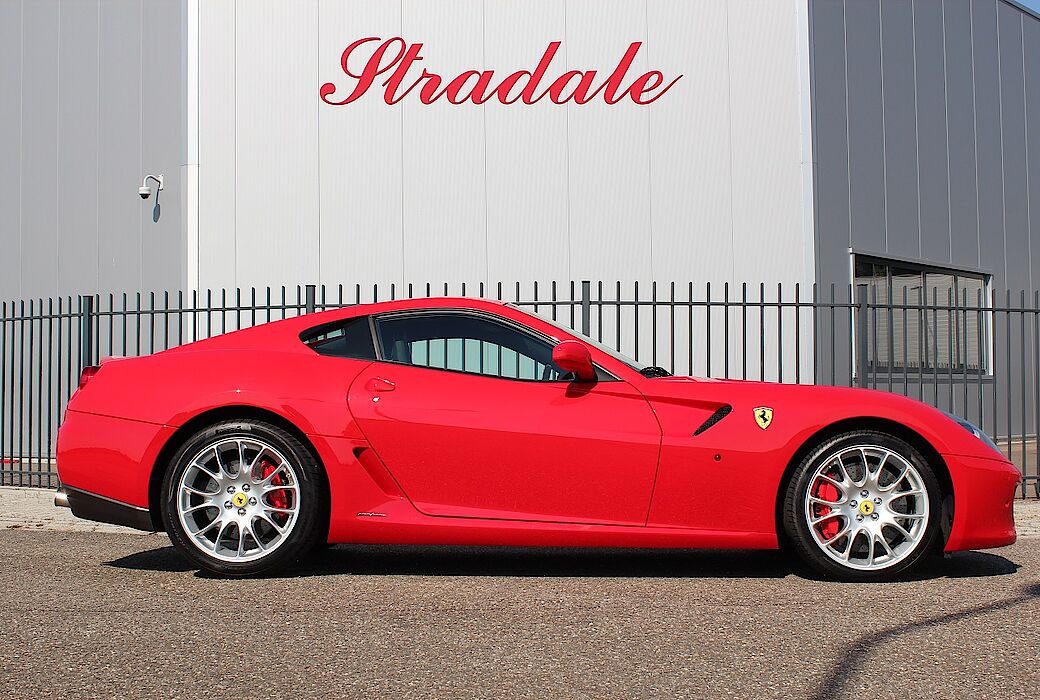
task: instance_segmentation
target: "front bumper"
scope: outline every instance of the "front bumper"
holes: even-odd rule
[[[1013,464],[1004,460],[950,455],[942,455],[949,468],[954,488],[954,516],[951,530],[945,548],[946,552],[999,547],[1013,544],[1017,538],[1014,521],[1013,509],[1016,489],[1021,482],[1021,474]]]
[[[54,500],[55,506],[70,508],[75,516],[87,520],[124,526],[145,531],[156,531],[149,509],[128,504],[67,486],[62,486],[57,490]]]

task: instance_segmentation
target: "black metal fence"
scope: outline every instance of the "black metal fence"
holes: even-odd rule
[[[957,294],[954,289],[903,291],[901,299],[882,299],[866,287],[741,284],[624,284],[585,281],[547,284],[314,286],[66,297],[0,303],[0,485],[55,487],[54,442],[65,404],[76,387],[81,368],[109,355],[138,356],[280,318],[372,301],[443,295],[477,296],[510,301],[555,320],[646,363],[662,366],[676,374],[875,388],[911,396],[971,420],[993,436],[1026,476],[1020,495],[1040,495],[1040,294]]]

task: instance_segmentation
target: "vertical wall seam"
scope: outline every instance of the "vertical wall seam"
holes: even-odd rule
[[[570,157],[571,151],[570,122],[571,106],[569,102],[564,106],[565,122],[565,157],[566,179],[566,210],[567,254],[567,273],[569,280],[573,280],[574,276],[572,263],[573,257],[572,247],[573,243],[571,227],[572,202]],[[564,55],[565,69],[570,71],[569,53],[568,18],[568,1],[564,0],[563,7],[563,13],[564,25],[563,29],[564,41]]]
[[[725,77],[727,89],[727,100],[726,109],[728,174],[726,179],[728,187],[729,203],[729,228],[730,256],[729,263],[730,271],[729,276],[731,280],[735,280],[736,275],[735,232],[735,208],[733,192],[734,188],[733,157],[733,129],[732,124],[733,102],[733,81],[731,61],[732,43],[730,31],[730,3],[725,3],[725,18],[726,60]]]
[[[139,0],[138,4],[139,14],[139,40],[138,44],[139,86],[138,102],[139,110],[139,140],[138,144],[139,162],[139,176],[144,174],[144,134],[145,130],[144,113],[144,103],[145,99],[144,90],[144,0]],[[142,207],[138,207],[138,243],[139,265],[138,273],[139,281],[137,289],[144,290],[144,223],[142,211]]]
[[[972,87],[973,140],[974,183],[976,200],[976,223],[977,263],[981,268],[981,240],[982,236],[981,223],[978,162],[978,129],[976,83],[975,55],[974,48],[974,14],[970,5],[968,9],[969,23],[969,47],[971,55],[972,75],[971,83]]]
[[[55,29],[57,36],[57,46],[56,83],[59,87],[56,91],[55,159],[55,174],[57,201],[61,201],[63,179],[60,177],[61,155],[61,114],[60,109],[62,92],[60,88],[61,78],[61,4],[60,0],[56,2],[57,10],[57,23]],[[61,216],[61,206],[55,206],[55,228],[53,233],[55,245],[55,253],[53,261],[55,276],[52,294],[56,296],[60,288],[60,267],[61,249],[59,236]]]
[[[400,214],[401,228],[400,234],[401,238],[401,273],[402,285],[407,284],[406,253],[406,205],[405,188],[406,184],[405,171],[405,129],[404,125],[405,103],[402,99],[397,106],[400,117],[400,167],[401,189],[401,210]],[[399,0],[399,36],[404,36],[404,0]]]
[[[317,248],[315,278],[315,284],[323,284],[322,278],[321,261],[322,236],[321,223],[322,218],[321,199],[322,180],[321,155],[321,113],[320,102],[312,95],[310,99],[314,100],[315,114],[316,172],[317,176],[316,189],[316,204]],[[314,0],[315,12],[315,69],[314,85],[320,85],[321,26],[320,13],[320,0]]]
[[[202,236],[202,205],[201,196],[202,192],[201,143],[202,122],[201,117],[202,88],[201,84],[202,78],[201,60],[202,56],[202,0],[196,3],[196,16],[195,29],[196,33],[195,84],[196,97],[195,102],[196,113],[195,124],[196,131],[195,136],[196,161],[195,166],[195,196],[196,238],[195,242],[196,252],[195,278],[193,282],[194,289],[198,290],[201,284]]]
[[[19,174],[19,179],[18,250],[18,281],[15,299],[24,297],[23,279],[24,251],[23,245],[24,191],[24,88],[25,80],[24,69],[25,65],[24,48],[24,0],[19,3],[20,14],[19,59]]]
[[[800,149],[800,178],[802,206],[802,280],[814,285],[818,279],[817,263],[818,257],[816,228],[817,224],[816,199],[816,158],[815,125],[813,72],[811,0],[796,0],[792,4],[795,12],[799,35],[799,109],[801,126]],[[805,258],[811,252],[811,261]]]
[[[951,158],[950,147],[949,114],[950,109],[948,86],[947,44],[945,14],[945,6],[940,3],[940,9],[942,21],[943,82],[944,98],[943,102],[946,142],[946,173],[947,195],[947,233],[949,240],[949,260],[952,264],[954,260],[953,255],[952,195],[952,190],[950,162]]]
[[[490,285],[490,274],[489,251],[490,247],[489,238],[488,191],[488,170],[487,165],[488,137],[486,115],[486,109],[487,99],[480,105],[482,116],[483,142],[483,171],[485,222],[485,246],[484,253],[485,263],[484,276],[485,284]],[[482,57],[482,70],[487,70],[486,49],[486,0],[483,0],[481,6]]]
[[[97,0],[96,65],[97,72],[96,91],[96,147],[95,168],[96,180],[95,184],[96,194],[96,218],[95,247],[96,293],[101,294],[101,213],[102,201],[100,184],[101,180],[100,170],[101,152],[100,134],[101,130],[101,85],[102,77],[100,52],[102,44],[101,39],[102,26],[101,21],[101,0]]]
[[[652,176],[653,172],[652,163],[652,103],[647,108],[647,153],[648,215],[649,251],[650,273],[651,279],[656,279],[653,246],[654,239],[653,220],[653,185]],[[646,56],[648,71],[650,64],[649,17],[648,0],[644,0],[645,40]]]
[[[234,191],[233,196],[233,224],[232,239],[233,249],[232,282],[237,289],[239,283],[238,276],[239,263],[238,256],[238,235],[237,218],[239,197],[238,196],[238,179],[239,131],[237,117],[239,101],[238,88],[238,73],[237,69],[238,61],[237,40],[239,26],[237,12],[237,0],[233,0],[232,39],[233,49],[232,64],[233,86],[233,94],[232,123],[234,135],[233,164]]]
[[[842,7],[843,42],[842,47],[843,71],[843,90],[846,146],[847,204],[848,246],[853,248],[855,239],[853,218],[852,193],[851,138],[850,140],[848,85],[849,81],[848,74],[848,40],[846,2],[843,0]],[[886,252],[887,250],[887,226],[886,228]],[[880,70],[883,74],[883,65]],[[880,30],[880,18],[879,20],[879,32]]]
[[[811,169],[810,176],[812,220],[811,233],[813,238],[812,247],[814,256],[812,268],[814,289],[822,277],[821,257],[821,238],[818,187],[817,183],[819,151],[817,138],[816,85],[815,56],[815,32],[814,28],[815,14],[814,0],[806,0],[806,52],[808,81],[807,85],[809,102],[809,135],[811,151],[810,158]]]
[[[920,175],[921,165],[920,154],[918,80],[918,59],[916,51],[916,0],[911,1],[911,30],[913,61],[913,91],[915,134],[915,176],[917,205],[916,210],[918,229],[918,256],[924,259],[923,228],[921,212],[921,184]]]
[[[1030,149],[1028,113],[1029,94],[1027,76],[1027,63],[1025,59],[1026,52],[1025,17],[1023,12],[1019,17],[1021,37],[1023,81],[1023,114],[1025,159],[1026,229],[1027,249],[1028,253],[1029,291],[1034,292],[1033,268],[1031,204],[1030,179],[1030,161],[1029,157]]]
[[[882,0],[878,0],[879,40],[879,60],[881,91],[881,111],[882,147],[882,176],[885,240],[885,251],[889,252],[890,247],[889,238],[889,218],[887,165],[887,130],[884,65],[884,34]]]
[[[1004,141],[1003,106],[1003,85],[1002,58],[1000,29],[999,6],[995,0],[993,6],[996,31],[996,46],[998,98],[997,102],[998,114],[998,124],[1000,135],[1000,174],[1002,207],[1001,211],[1003,250],[1003,271],[1005,287],[1009,289],[1011,281],[1008,276],[1007,253],[1006,188],[1005,182]]]

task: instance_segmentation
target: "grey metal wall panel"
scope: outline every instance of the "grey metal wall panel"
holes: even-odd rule
[[[206,67],[199,72],[199,257],[198,280],[189,280],[189,286],[197,285],[199,289],[238,284],[236,265],[236,175],[237,171],[235,125],[237,117],[236,98],[236,8],[233,0],[214,0],[200,5],[199,64]]]
[[[490,281],[570,280],[571,254],[568,243],[568,112],[546,101],[521,110],[493,100],[484,104],[486,162],[494,165],[486,170],[487,225],[487,276]],[[484,14],[484,50],[486,66],[535,65],[548,43],[566,35],[565,5],[554,0],[539,0],[534,2],[504,4]]]
[[[0,205],[13,194],[18,198],[14,216],[1,228],[4,245],[0,290],[12,298],[137,290],[143,287],[176,288],[182,285],[184,240],[179,181],[183,129],[182,41],[182,0],[36,0],[4,3],[2,32],[11,34],[11,41],[3,41],[5,92],[22,98],[6,101],[0,111],[0,142],[4,151],[17,154],[2,166],[17,168],[17,185],[0,194]],[[166,188],[159,199],[163,212],[157,223],[150,220],[154,198],[145,204],[136,191],[146,170],[166,175]],[[2,269],[18,269],[18,274],[3,275]]]
[[[910,0],[884,0],[881,8],[882,40],[882,69],[884,84],[885,182],[887,208],[888,252],[916,257],[920,254],[920,235],[918,201],[917,134],[914,62],[914,33],[913,8]]]
[[[979,266],[979,246],[975,144],[975,119],[973,75],[971,14],[969,0],[948,0],[942,3],[945,34],[945,61],[948,139],[948,161],[950,209],[950,259],[958,264],[973,267]]]
[[[359,284],[366,288],[376,282],[402,282],[402,203],[403,171],[401,147],[402,107],[389,107],[381,100],[359,102],[350,109],[318,109],[320,197],[320,278],[333,284]],[[401,33],[401,5],[377,0],[351,4],[330,0],[319,3],[318,48],[318,84],[338,80],[342,72],[338,62],[350,36],[395,36]]]
[[[99,63],[100,72],[98,180],[99,213],[98,290],[111,293],[131,292],[141,289],[141,229],[148,206],[134,195],[140,182],[142,133],[141,116],[142,65],[140,61],[142,12],[141,0],[119,0],[101,3],[100,22]]]
[[[797,86],[800,76],[802,58],[791,44],[790,37],[797,34],[800,16],[792,4],[777,2],[763,4],[753,0],[732,0],[729,4],[729,25],[736,30],[729,36],[730,87],[733,217],[733,280],[795,281],[804,260],[804,247],[796,236],[775,232],[777,222],[797,222],[807,199],[803,200],[800,167],[796,165],[802,156],[800,137],[802,99]]]
[[[319,241],[316,71],[317,67],[317,0],[287,4],[277,0],[252,0],[236,3],[236,120],[235,124],[236,192],[236,276],[242,280],[261,280],[273,284],[299,284],[318,275]]]
[[[184,232],[181,223],[181,193],[180,181],[182,114],[181,63],[182,45],[180,0],[149,0],[143,3],[142,34],[142,172],[162,172],[165,177],[165,190],[144,204],[145,215],[141,230],[142,270],[142,287],[147,290],[177,289],[182,285],[182,269],[184,257]]]
[[[6,97],[0,101],[0,252],[0,300],[11,300],[18,296],[20,288],[20,227],[21,209],[20,205],[21,149],[21,47],[22,11],[21,2],[13,0],[0,1],[0,93]]]
[[[97,2],[66,2],[61,3],[59,38],[60,44],[58,126],[58,176],[55,202],[57,206],[57,274],[63,288],[70,293],[93,293],[98,287],[98,242],[99,76],[98,72],[99,28],[99,8]]]
[[[411,100],[403,102],[404,205],[404,278],[416,282],[438,282],[450,268],[452,281],[474,283],[484,278],[487,262],[484,117],[482,107],[472,104],[452,105],[443,100],[427,106]],[[427,65],[445,75],[453,75],[483,64],[482,18],[483,3],[472,0],[455,0],[433,4],[417,0],[409,0],[403,4],[402,24],[403,36],[426,42],[423,53]]]
[[[852,239],[865,248],[880,250],[886,246],[885,139],[882,88],[880,1],[845,3],[844,33],[846,45],[849,160],[858,166],[849,170],[850,186],[850,221]]]
[[[976,146],[980,236],[980,263],[985,269],[994,271],[997,286],[1005,286],[1005,253],[1003,219],[1003,202],[999,60],[997,36],[996,0],[979,0],[972,4],[972,15],[975,99]]]
[[[921,259],[950,263],[951,255],[947,114],[943,18],[943,6],[933,0],[914,0],[914,61],[916,80],[916,114],[917,158],[919,182],[920,254]]]
[[[470,283],[572,279],[687,280],[727,279],[736,274],[781,276],[787,281],[811,280],[812,244],[805,141],[809,139],[804,31],[806,0],[761,4],[752,0],[700,3],[657,1],[499,3],[465,0],[444,3],[323,0],[287,11],[285,3],[249,2],[200,5],[199,192],[199,280],[202,288],[316,280],[329,285],[374,281]],[[643,42],[628,79],[652,67],[683,79],[654,104],[553,104],[546,99],[534,105],[420,103],[415,92],[398,105],[385,106],[379,85],[355,103],[334,107],[318,100],[318,84],[350,85],[339,64],[343,48],[360,37],[398,37],[423,44],[422,63],[412,68],[413,80],[423,67],[449,78],[462,70],[488,68],[500,78],[516,70],[530,70],[553,39],[564,42],[542,86],[568,69],[596,71],[603,80],[632,41]],[[232,53],[220,41],[238,43]]]
[[[1002,173],[1005,242],[1007,247],[1006,272],[1007,280],[1022,280],[1021,287],[1027,290],[1033,287],[1030,277],[1030,243],[1028,228],[1028,196],[1027,192],[1024,76],[1022,34],[1022,11],[1005,3],[998,3],[998,19]]]
[[[620,0],[605,9],[601,3],[553,2],[532,6],[466,0],[452,7],[423,3],[400,4],[207,0],[188,13],[184,0],[19,3],[18,35],[28,37],[18,49],[17,91],[24,97],[4,149],[17,148],[20,228],[5,230],[20,243],[17,264],[27,284],[8,282],[12,295],[179,287],[187,270],[190,285],[216,286],[370,279],[485,281],[596,277],[698,281],[782,270],[786,281],[811,278],[808,160],[804,28],[806,5],[800,0],[771,4],[765,12],[752,0],[713,4]],[[337,77],[337,51],[355,37],[377,34],[424,41],[426,65],[446,74],[484,65],[503,74],[530,66],[551,39],[565,41],[551,73],[572,67],[608,73],[631,41],[644,43],[628,78],[649,67],[685,77],[664,100],[646,107],[633,104],[428,106],[412,100],[394,109],[380,104],[378,96],[342,110],[321,104],[316,95],[319,80]],[[198,59],[198,157],[193,136],[181,142],[185,123],[195,123],[183,93]],[[164,173],[167,185],[157,201],[137,199],[136,187],[145,172]],[[199,238],[195,235],[195,197],[182,193],[181,172],[191,175],[197,161]],[[57,179],[59,162],[80,183],[93,172],[93,191]],[[65,219],[56,209],[55,187],[67,194]],[[61,12],[67,3],[63,58]]]
[[[576,278],[650,280],[653,255],[650,230],[649,161],[649,115],[647,110],[630,102],[622,102],[611,106],[597,101],[569,111],[569,186],[571,202],[569,219],[572,273]],[[623,0],[573,0],[567,3],[567,60],[574,66],[589,66],[610,61],[604,57],[615,55],[632,40],[646,37],[646,4]],[[646,52],[640,52],[632,68],[635,73],[647,71]]]
[[[1030,240],[1040,242],[1040,19],[1024,16],[1023,21],[1026,109],[1027,151],[1027,177],[1029,204],[1028,210],[1030,231]],[[1040,280],[1040,244],[1033,244],[1031,248],[1031,266],[1034,291]]]
[[[58,140],[58,115],[60,90],[55,90],[59,77],[59,7],[56,0],[41,0],[23,3],[22,35],[29,38],[23,45],[22,78],[22,155],[21,180],[22,184],[21,253],[22,282],[20,297],[51,296],[57,288],[57,213],[59,204],[56,195]]]
[[[818,282],[847,284],[848,249],[851,244],[849,221],[850,215],[845,65],[844,10],[842,2],[831,0],[811,0],[811,15],[814,154],[816,158],[814,182],[816,209],[816,260]]]
[[[817,205],[818,282],[849,284],[848,249],[982,270],[993,275],[995,287],[1032,290],[1039,281],[1032,269],[1040,270],[1028,231],[1031,225],[1030,168],[1036,166],[1027,121],[1034,38],[1040,20],[1005,0],[880,0],[883,121],[881,155],[885,161],[886,237],[882,245],[870,227],[857,226],[866,211],[877,211],[865,204],[858,182],[875,183],[878,154],[868,146],[878,141],[870,136],[872,100],[866,99],[877,59],[871,45],[875,31],[871,16],[876,3],[856,0],[812,0],[811,5]],[[853,222],[850,243],[844,243],[832,233],[844,214]],[[848,75],[849,143],[843,144],[845,76],[835,66],[843,66]],[[838,190],[843,169],[851,173],[852,200],[846,203]]]
[[[668,75],[685,74],[667,98],[654,103],[650,110],[651,209],[654,232],[654,275],[661,279],[719,281],[732,279],[734,260],[733,220],[734,196],[747,190],[734,186],[732,171],[730,56],[728,37],[729,9],[725,2],[690,2],[676,8],[660,3],[648,4],[648,38],[652,46],[652,64]],[[714,40],[691,41],[688,35],[673,31],[675,24],[698,28]],[[668,134],[668,138],[654,138],[654,134]],[[700,66],[699,70],[689,71],[688,66]]]

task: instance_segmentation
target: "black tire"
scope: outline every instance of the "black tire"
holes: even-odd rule
[[[825,577],[848,581],[869,581],[888,580],[910,571],[924,558],[936,550],[941,535],[942,493],[933,468],[916,448],[898,438],[881,432],[861,430],[845,433],[829,439],[814,447],[795,469],[788,484],[783,505],[783,523],[785,532],[794,549],[803,561]],[[927,522],[916,543],[890,565],[880,564],[880,568],[865,570],[840,563],[823,551],[825,545],[819,544],[811,529],[806,516],[807,493],[819,468],[832,456],[844,449],[861,446],[872,446],[890,451],[910,463],[917,472],[926,492],[928,511]],[[848,518],[849,525],[854,526],[853,520]]]
[[[234,577],[267,574],[291,565],[310,552],[322,541],[327,529],[328,499],[322,467],[307,448],[295,437],[281,428],[256,420],[230,420],[215,424],[197,432],[182,445],[171,461],[163,480],[160,505],[163,522],[173,545],[194,565],[220,575]],[[200,545],[193,544],[192,537],[185,529],[177,514],[178,484],[193,458],[209,446],[218,442],[238,438],[262,441],[279,451],[292,466],[298,487],[297,511],[293,527],[279,544],[266,554],[258,553],[257,558],[246,561],[226,561],[204,551]]]

